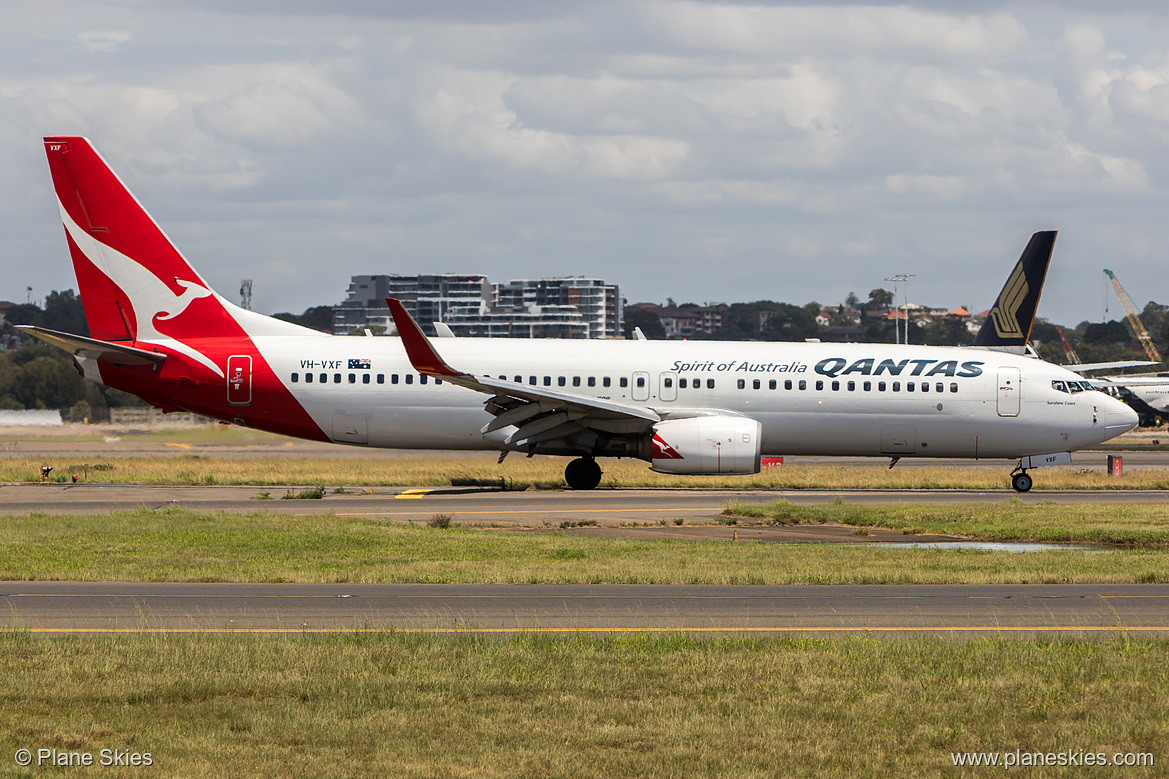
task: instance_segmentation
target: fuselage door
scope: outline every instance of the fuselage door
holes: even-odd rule
[[[673,401],[677,399],[677,375],[672,372],[662,372],[659,377],[659,398],[663,401]]]
[[[649,399],[649,374],[646,372],[633,372],[631,398],[635,401],[644,401]]]
[[[230,405],[250,405],[252,390],[252,357],[248,355],[230,355],[227,361],[227,399]]]
[[[1021,373],[1019,368],[1009,367],[1001,367],[998,372],[997,408],[999,416],[1008,417],[1014,417],[1019,415],[1021,404]]]

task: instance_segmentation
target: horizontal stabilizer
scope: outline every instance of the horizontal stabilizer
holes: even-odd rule
[[[36,337],[41,340],[75,355],[122,365],[141,365],[165,362],[167,355],[142,349],[28,325],[17,325],[16,328]]]

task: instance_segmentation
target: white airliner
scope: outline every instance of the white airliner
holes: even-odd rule
[[[646,459],[655,471],[678,474],[748,474],[760,471],[761,454],[966,458],[1017,460],[1012,485],[1021,492],[1031,488],[1030,468],[1070,462],[1070,452],[1109,440],[1136,425],[1136,413],[1063,368],[1002,349],[1026,342],[1043,278],[1028,279],[1022,264],[1030,253],[1049,256],[1054,233],[1036,233],[1004,289],[987,326],[999,334],[975,340],[985,348],[871,344],[540,340],[441,338],[441,355],[397,300],[387,301],[402,337],[333,337],[241,309],[220,296],[195,272],[85,137],[50,137],[45,146],[91,337],[27,327],[29,332],[72,353],[85,378],[132,393],[165,410],[187,410],[230,422],[303,438],[369,447],[487,450],[568,456],[565,478],[571,488],[592,489],[601,479],[600,456]]]

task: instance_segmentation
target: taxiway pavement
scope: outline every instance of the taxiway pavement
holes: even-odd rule
[[[939,634],[965,637],[992,634],[1027,636],[1050,634],[1105,637],[1123,634],[1169,635],[1169,585],[1010,585],[818,586],[290,584],[2,582],[0,586],[0,627],[40,633],[244,632],[304,633],[343,630],[500,634],[534,632],[745,634]]]

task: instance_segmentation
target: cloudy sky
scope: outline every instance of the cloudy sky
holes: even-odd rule
[[[341,301],[352,273],[479,272],[493,279],[585,274],[621,284],[627,300],[840,302],[852,290],[862,297],[894,273],[912,273],[909,299],[926,305],[988,307],[1032,231],[1061,230],[1039,315],[1065,324],[1101,319],[1106,299],[1101,268],[1113,268],[1140,308],[1150,299],[1169,304],[1169,12],[1163,2],[917,2],[861,5],[585,0],[330,0],[201,0],[9,0],[0,29],[0,298],[18,301],[75,286],[40,141],[42,135],[85,134],[93,141],[190,260],[222,294],[235,300],[241,277],[254,279],[254,308],[267,313]],[[1122,313],[1108,297],[1110,318]]]

